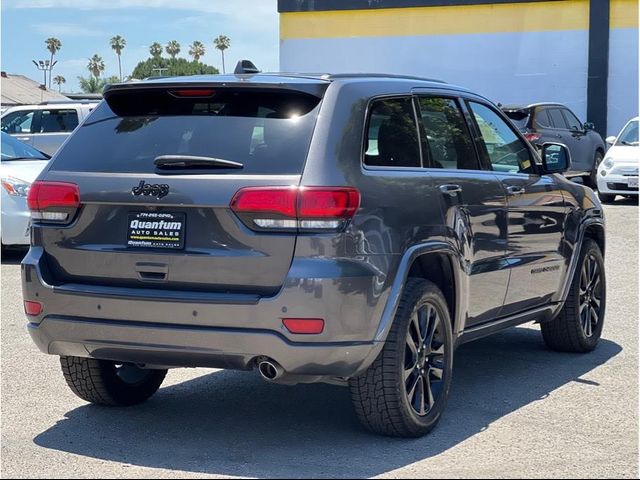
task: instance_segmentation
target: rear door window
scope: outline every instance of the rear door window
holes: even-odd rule
[[[548,113],[550,109],[538,109],[535,115],[535,123],[537,127],[544,128],[553,128]]]
[[[57,133],[72,132],[78,125],[79,121],[77,111],[74,109],[51,109],[41,111],[39,126],[37,133]]]
[[[476,170],[480,169],[464,117],[456,100],[448,98],[428,97],[418,97],[420,112],[426,147],[429,153],[424,155],[425,161],[425,167],[434,168]]]
[[[421,162],[418,129],[412,98],[407,96],[402,98],[382,99],[373,101],[370,108],[367,124],[367,132],[364,163],[368,166],[381,167],[399,167],[410,168],[421,167]]]
[[[568,126],[563,115],[562,114],[561,110],[557,108],[553,108],[548,110],[549,116],[550,116],[553,128],[567,130]]]
[[[211,91],[208,98],[182,97],[166,90],[158,90],[118,93],[99,105],[90,117],[61,150],[52,166],[54,170],[139,173],[157,172],[153,161],[159,156],[176,155],[208,157],[242,163],[244,168],[231,170],[222,168],[201,170],[189,169],[189,173],[278,174],[300,174],[303,168],[319,109],[320,99],[312,95],[289,91],[259,91],[248,88],[242,89],[223,88]]]

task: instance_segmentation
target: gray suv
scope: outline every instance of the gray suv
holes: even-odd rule
[[[43,352],[60,356],[64,377],[75,394],[95,404],[124,406],[143,402],[158,390],[169,367],[201,367],[257,371],[268,381],[286,383],[330,382],[350,387],[357,415],[367,429],[385,435],[413,437],[427,433],[440,419],[450,391],[454,351],[458,345],[525,322],[539,322],[546,345],[556,350],[584,353],[595,348],[602,332],[605,309],[604,219],[595,193],[558,175],[571,165],[566,146],[547,143],[539,154],[493,103],[465,89],[431,80],[379,75],[256,75],[166,78],[107,87],[104,100],[61,149],[28,193],[33,220],[31,249],[22,263],[23,294],[30,335]]]

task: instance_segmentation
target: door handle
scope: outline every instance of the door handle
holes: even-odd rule
[[[449,196],[454,197],[458,194],[462,192],[462,190],[461,186],[453,184],[446,184],[444,185],[440,185],[439,187],[440,191],[444,194],[451,195]]]
[[[506,188],[508,195],[513,196],[517,196],[521,195],[525,193],[525,188],[520,186],[510,186]]]

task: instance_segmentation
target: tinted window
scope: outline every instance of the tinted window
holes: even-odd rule
[[[118,95],[101,104],[59,152],[52,168],[58,170],[138,173],[155,171],[154,160],[161,155],[186,155],[212,157],[241,163],[245,166],[240,170],[231,170],[235,174],[298,174],[302,171],[317,116],[320,99],[310,95],[279,91],[263,92],[249,90],[221,89],[207,98],[178,98],[165,91]],[[202,170],[207,173],[229,173],[228,169]],[[197,174],[200,170],[188,170]]]
[[[474,149],[461,111],[456,101],[452,99],[423,97],[419,99],[420,111],[428,155],[425,155],[425,166],[433,168],[460,169],[479,169]]]
[[[547,111],[550,117],[553,128],[560,129],[568,129],[567,125],[560,109],[549,109]]]
[[[411,98],[376,100],[371,105],[367,126],[367,141],[365,155],[365,164],[371,166],[400,167],[420,167],[421,165],[418,131]]]
[[[17,111],[9,113],[3,117],[1,127],[2,131],[12,134],[19,133],[31,133],[34,111]]]
[[[574,130],[581,131],[584,129],[582,123],[578,119],[571,111],[567,109],[563,109],[562,112],[564,116],[570,130]]]
[[[77,110],[71,109],[52,109],[50,110],[42,110],[39,129],[38,133],[47,133],[70,132],[74,130],[79,124]]]
[[[485,105],[469,102],[482,138],[484,153],[488,156],[494,171],[507,172],[526,172],[532,169],[530,153],[526,143],[520,139],[512,129],[495,111]]]
[[[543,128],[553,128],[548,114],[549,110],[547,109],[539,109],[535,115],[535,120],[536,126]]]
[[[521,109],[523,110],[517,109],[519,110],[503,110],[506,115],[518,129],[522,131],[526,129],[528,122],[529,118],[529,114],[528,110]]]

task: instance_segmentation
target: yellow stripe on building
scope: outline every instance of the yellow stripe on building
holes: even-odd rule
[[[639,28],[639,7],[638,0],[611,0],[610,7],[610,28],[614,29],[619,28]]]
[[[373,36],[405,36],[542,31],[587,30],[589,26],[589,0],[566,0],[560,1],[502,4],[487,4],[463,6],[431,7],[307,12],[289,12],[280,14],[280,34],[282,39],[366,37]],[[615,0],[626,4],[627,0]]]

